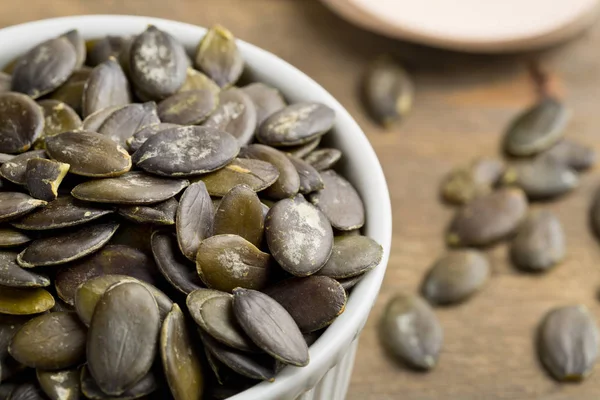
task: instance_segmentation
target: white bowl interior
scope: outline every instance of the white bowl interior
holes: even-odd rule
[[[382,170],[375,153],[363,132],[344,108],[324,89],[309,77],[279,58],[250,44],[239,40],[239,46],[246,62],[249,75],[253,78],[279,88],[289,101],[319,101],[334,109],[337,117],[333,132],[329,133],[328,143],[343,151],[344,157],[339,168],[358,190],[365,202],[367,219],[365,233],[384,246],[384,256],[379,266],[372,271],[354,288],[344,312],[310,349],[310,364],[305,368],[286,367],[273,383],[264,382],[232,398],[236,400],[258,399],[263,400],[293,399],[316,384],[322,375],[339,361],[352,341],[356,338],[362,329],[380,288],[389,256],[391,241],[391,210],[388,190]],[[4,65],[41,41],[54,37],[74,28],[78,29],[87,40],[108,35],[125,35],[141,33],[150,23],[171,34],[183,43],[191,54],[204,34],[205,28],[162,19],[128,16],[78,16],[38,21],[1,29],[0,40],[2,47],[0,54],[0,65]]]

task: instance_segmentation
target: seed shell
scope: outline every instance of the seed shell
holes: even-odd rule
[[[579,183],[578,174],[567,166],[551,159],[541,158],[531,161],[526,161],[514,164],[508,168],[503,178],[504,183],[513,185],[521,188],[531,200],[553,198],[567,193],[575,189]]]
[[[169,123],[160,123],[156,124],[151,124],[144,127],[134,133],[134,135],[126,140],[127,145],[130,151],[133,152],[137,151],[148,138],[153,135],[159,132],[167,129],[172,128],[178,127],[178,125]]]
[[[21,153],[29,149],[33,144],[42,134],[44,130],[44,115],[42,109],[29,97],[19,93],[8,92],[4,93],[0,93],[0,121],[0,152],[9,153]]]
[[[56,161],[38,158],[34,158],[27,162],[26,179],[26,186],[32,197],[49,202],[55,200],[58,195],[58,188],[69,169],[70,165]]]
[[[7,379],[22,371],[25,367],[14,359],[9,353],[8,350],[10,343],[15,334],[25,323],[32,318],[29,316],[18,316],[0,315],[0,383],[0,390],[4,387]],[[0,399],[3,398],[0,392]]]
[[[158,389],[158,383],[155,375],[151,372],[148,373],[132,386],[119,396],[107,396],[98,385],[90,373],[88,367],[84,366],[81,371],[81,375],[80,379],[81,383],[81,390],[85,397],[91,400],[122,400],[145,399]]]
[[[47,158],[45,150],[32,150],[34,151],[29,151],[16,156],[1,165],[0,170],[0,176],[15,184],[24,185],[26,184],[26,176],[27,164],[29,160],[39,158]]]
[[[188,66],[186,79],[184,85],[179,89],[179,93],[196,90],[208,90],[217,96],[221,90],[221,89],[213,80],[203,73]]]
[[[342,155],[341,151],[337,149],[331,148],[321,148],[313,151],[304,158],[304,160],[311,165],[318,171],[324,171],[331,168],[341,159]]]
[[[156,103],[151,102],[140,104],[130,104],[122,107],[114,111],[104,122],[98,130],[100,134],[107,136],[124,148],[127,147],[126,140],[132,136],[139,130],[145,126],[160,123],[160,120],[158,116]]]
[[[8,287],[46,287],[50,285],[50,280],[45,276],[34,273],[21,268],[17,263],[16,260],[18,253],[5,251],[1,251],[0,254],[0,285]]]
[[[456,168],[449,172],[444,179],[441,186],[441,193],[443,198],[447,201],[454,204],[464,204],[476,197],[488,194],[497,183],[501,177],[504,171],[504,166],[502,162],[493,158],[479,158],[467,166]]]
[[[200,43],[195,54],[194,65],[200,70],[204,72],[222,88],[233,85],[240,77],[244,68],[244,61],[240,53],[233,35],[230,31],[220,25],[216,25],[209,30]]]
[[[224,196],[234,187],[242,184],[246,185],[256,192],[264,190],[275,183],[279,176],[279,171],[274,165],[264,161],[251,159],[236,158],[231,163],[220,169],[212,173],[203,175],[198,178],[204,182],[210,195],[220,197]]]
[[[51,309],[55,304],[55,300],[49,292],[41,288],[15,288],[3,287],[0,291],[0,314],[19,315],[29,315],[42,313]]]
[[[0,227],[0,248],[16,247],[29,242],[32,240],[27,234],[18,230],[13,229],[9,227]]]
[[[257,82],[248,85],[242,88],[243,92],[250,97],[255,107],[257,115],[257,126],[260,126],[264,120],[276,112],[280,111],[287,106],[286,102],[281,94],[278,90],[263,83]]]
[[[11,393],[8,400],[46,400],[43,393],[39,387],[33,383],[24,383],[18,385]]]
[[[175,94],[160,102],[158,106],[158,114],[162,122],[184,125],[194,125],[199,124],[205,120],[217,107],[219,99],[218,95],[207,89],[202,90],[197,90],[180,92]]]
[[[256,110],[251,98],[241,90],[236,88],[230,88],[219,93],[219,105],[212,113],[205,122],[204,126],[215,128],[229,133],[236,138],[240,146],[248,145],[252,141],[257,123],[257,117]]]
[[[213,231],[214,211],[211,200],[203,182],[197,182],[190,185],[185,191],[181,197],[177,211],[176,222],[177,240],[182,253],[190,260],[195,261],[201,242],[212,235]]]
[[[596,162],[598,157],[596,151],[591,147],[569,139],[563,139],[551,148],[539,156],[541,157],[548,158],[565,165],[575,170],[580,171],[586,170],[592,167]]]
[[[383,256],[383,247],[372,239],[361,235],[357,236],[335,236],[333,244],[333,249],[330,257],[324,266],[318,272],[318,274],[338,279],[350,278],[359,275],[361,275],[370,270],[379,264]]]
[[[65,132],[74,130],[80,128],[82,121],[76,111],[67,104],[61,101],[51,99],[48,99],[37,102],[43,111],[45,120],[43,133],[41,138],[35,143],[36,148],[42,148],[45,146],[44,142],[44,138],[56,135]]]
[[[82,103],[83,115],[86,117],[100,110],[116,106],[123,106],[132,102],[129,84],[126,76],[121,67],[116,60],[111,58],[105,61],[94,68],[86,82],[83,91]]]
[[[318,190],[322,190],[324,187],[324,183],[318,171],[311,165],[305,161],[295,157],[287,155],[288,157],[297,170],[300,180],[300,187],[299,192],[302,194],[308,194]]]
[[[15,192],[0,192],[0,221],[6,221],[12,219],[14,219],[29,213],[39,207],[44,206],[48,203],[45,201],[36,199],[23,193]]]
[[[259,246],[262,241],[264,233],[264,221],[262,204],[254,191],[249,187],[245,185],[238,185],[231,189],[222,199],[214,216],[213,235],[230,234],[237,235],[245,239],[254,245]]]
[[[85,42],[83,38],[77,29],[73,29],[60,36],[68,40],[73,47],[75,51],[76,55],[76,69],[83,67],[86,58],[87,52]]]
[[[304,144],[295,146],[291,146],[283,148],[283,150],[287,154],[301,159],[307,156],[314,150],[318,147],[321,141],[322,137],[318,137]]]
[[[140,223],[148,223],[156,225],[174,225],[178,203],[174,198],[172,198],[152,206],[123,206],[118,208],[118,214],[133,222]]]
[[[187,295],[193,291],[204,287],[196,271],[195,264],[186,259],[181,253],[178,248],[176,237],[170,233],[157,231],[152,234],[152,250],[154,258],[159,270],[167,281],[174,287],[181,292]]]
[[[117,110],[121,109],[124,105],[119,106],[112,106],[101,109],[87,116],[83,121],[81,129],[85,131],[97,132],[105,121],[109,117]]]

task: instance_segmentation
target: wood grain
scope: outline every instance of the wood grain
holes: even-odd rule
[[[277,54],[310,75],[343,103],[363,127],[379,156],[388,179],[394,210],[393,250],[382,291],[362,336],[348,400],[520,399],[577,400],[597,399],[600,393],[600,379],[594,375],[581,385],[560,385],[553,382],[539,366],[533,348],[533,331],[546,311],[561,304],[584,303],[600,320],[600,308],[596,297],[600,275],[600,247],[587,227],[587,214],[592,194],[598,183],[597,170],[584,174],[578,191],[555,203],[536,205],[554,210],[562,221],[568,237],[568,258],[562,265],[546,275],[535,276],[519,273],[507,263],[506,247],[501,245],[489,250],[495,272],[492,281],[481,293],[463,305],[437,310],[445,329],[445,344],[438,369],[428,374],[413,373],[386,357],[377,337],[377,324],[385,302],[397,292],[417,292],[424,271],[444,251],[443,232],[453,210],[440,204],[437,195],[439,181],[454,165],[467,162],[477,155],[496,155],[503,128],[513,115],[533,100],[536,95],[525,66],[531,58],[539,59],[552,71],[568,103],[575,112],[568,136],[596,146],[600,133],[599,91],[600,85],[600,28],[596,27],[574,42],[554,50],[522,56],[475,56],[441,51],[393,41],[357,29],[342,21],[317,2],[310,0],[147,0],[143,1],[29,0],[25,3],[4,2],[0,15],[0,26],[56,16],[94,13],[144,14],[204,25],[223,23],[239,37]],[[404,62],[416,78],[417,94],[414,112],[397,128],[383,132],[364,115],[357,96],[358,84],[365,65],[381,53],[392,53]]]

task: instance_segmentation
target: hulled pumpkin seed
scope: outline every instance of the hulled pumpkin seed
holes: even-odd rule
[[[178,290],[186,295],[195,290],[200,289],[203,285],[196,271],[195,264],[186,259],[181,253],[178,248],[176,237],[170,233],[157,231],[152,236],[152,250],[154,258],[159,270],[167,281]]]
[[[263,83],[257,82],[248,85],[242,88],[243,92],[250,97],[255,106],[257,118],[257,126],[260,126],[266,118],[286,107],[287,105],[282,95],[278,90]]]
[[[545,199],[559,196],[571,191],[579,185],[579,179],[576,173],[567,166],[550,159],[541,158],[531,161],[525,161],[517,163],[508,168],[503,178],[504,184],[511,184],[520,187],[530,199]]]
[[[302,194],[307,194],[324,188],[324,183],[318,171],[311,165],[305,161],[298,158],[292,156],[288,156],[290,160],[295,167],[298,173],[300,180],[300,187],[299,192]]]
[[[190,260],[195,261],[199,246],[202,241],[211,236],[213,231],[214,211],[211,200],[203,182],[197,182],[190,185],[185,191],[181,197],[177,211],[176,220],[176,227],[178,243],[182,253]]]
[[[101,109],[87,116],[83,121],[81,129],[85,131],[97,132],[105,121],[117,110],[121,109],[124,105],[119,106],[112,106]]]
[[[138,223],[147,223],[159,225],[174,225],[176,213],[178,206],[178,202],[172,198],[152,206],[125,206],[119,207],[118,212],[120,215],[131,221]]]
[[[423,282],[422,289],[423,296],[433,304],[450,304],[460,302],[466,299],[482,288],[489,278],[491,272],[489,262],[483,253],[475,250],[457,250],[449,253],[438,259],[429,271]]]
[[[222,88],[233,85],[238,80],[242,73],[244,68],[244,61],[239,51],[233,34],[228,30],[220,25],[216,25],[209,30],[200,43],[195,54],[194,65],[200,70],[204,72]]]
[[[330,257],[333,246],[333,233],[327,217],[318,209],[306,201],[303,196],[299,195],[293,198],[279,201],[270,209],[265,222],[266,237],[269,249],[274,258],[281,266],[285,270],[296,276],[305,276],[313,274],[322,268]]]
[[[126,140],[129,150],[133,152],[137,151],[146,140],[151,136],[159,132],[167,129],[172,128],[179,127],[175,124],[165,123],[160,123],[158,124],[154,124],[148,125],[135,132],[133,136]]]
[[[540,359],[550,374],[559,381],[581,381],[591,373],[598,356],[599,334],[595,320],[586,307],[581,305],[563,307],[552,310],[546,315],[539,329],[539,344],[538,348]]]
[[[561,261],[565,256],[566,251],[565,238],[560,221],[553,213],[547,210],[540,210],[531,213],[520,226],[517,234],[511,244],[511,257],[514,263],[519,267],[527,270],[538,271],[544,271],[551,268]]]
[[[443,340],[443,330],[436,316],[430,306],[420,298],[406,295],[398,295],[389,301],[382,317],[380,334],[383,342],[395,356],[413,368],[428,370],[432,369],[437,363]]]
[[[94,68],[85,84],[82,96],[82,107],[83,115],[86,117],[98,111],[110,107],[123,106],[132,102],[131,94],[127,78],[121,67],[115,59],[110,58]]]
[[[585,170],[593,166],[597,160],[597,152],[592,148],[570,139],[563,139],[551,148],[539,156],[547,158],[565,165],[575,170],[580,171]]]
[[[318,137],[304,144],[295,146],[291,146],[283,148],[283,149],[288,155],[296,157],[301,159],[307,156],[314,150],[318,147],[321,141],[322,137]]]
[[[284,307],[292,317],[302,332],[313,332],[328,326],[344,311],[346,303],[346,293],[342,285],[333,279],[325,276],[311,276],[303,278],[291,278],[283,281],[266,291],[268,295]]]
[[[464,204],[476,197],[483,195],[488,194],[496,184],[500,178],[504,169],[503,163],[497,159],[489,158],[479,158],[466,167],[455,168],[447,174],[442,183],[441,190],[442,197],[448,202],[456,204]]]
[[[217,107],[219,99],[218,95],[207,89],[202,90],[193,90],[176,93],[162,101],[158,106],[158,114],[161,121],[169,123],[185,125],[195,125],[204,121]]]
[[[183,86],[179,90],[179,94],[187,91],[202,90],[208,90],[215,95],[219,96],[218,95],[221,89],[213,80],[203,73],[194,69],[195,68],[188,67],[185,81]]]
[[[220,169],[212,173],[203,175],[198,178],[204,182],[208,191],[211,196],[224,196],[235,186],[244,184],[251,188],[253,191],[258,192],[263,190],[274,184],[279,176],[279,172],[277,168],[271,164],[265,161],[250,159],[236,158],[231,163]]]
[[[46,205],[46,201],[34,199],[34,198],[25,194],[17,192],[0,192],[0,221],[5,221],[17,218],[30,212],[39,207]]]
[[[94,67],[106,61],[111,57],[117,58],[118,59],[123,50],[130,47],[132,41],[130,37],[120,36],[110,36],[110,35],[94,42],[89,48],[87,60],[88,65]]]
[[[49,202],[55,200],[58,196],[58,188],[69,169],[70,165],[56,161],[38,158],[34,158],[27,162],[26,179],[26,186],[32,197]]]
[[[8,92],[4,93],[0,93],[0,114],[2,117],[0,120],[0,152],[9,153],[21,153],[29,149],[36,140],[41,136],[44,129],[44,115],[42,109],[29,97],[19,93]]]
[[[122,107],[114,111],[104,122],[97,132],[109,137],[124,148],[126,147],[126,140],[132,136],[143,127],[161,122],[158,116],[156,103],[152,102],[148,102],[143,104],[130,104]]]
[[[513,233],[525,217],[528,207],[525,195],[520,189],[504,188],[485,196],[476,198],[458,210],[451,223],[447,237],[448,244],[455,246],[481,246],[489,244],[505,237]]]
[[[76,369],[71,369],[59,371],[45,371],[37,369],[36,372],[38,382],[41,388],[48,397],[52,400],[78,400],[81,398],[80,377],[80,372]]]
[[[142,250],[147,254],[151,254],[151,237],[154,227],[149,224],[137,224],[124,221],[117,232],[111,240],[111,244],[122,244]]]
[[[346,291],[347,292],[351,290],[364,276],[364,274],[363,274],[352,277],[336,279],[342,286]]]
[[[90,373],[88,367],[84,366],[81,371],[81,389],[86,398],[93,400],[125,400],[144,399],[146,398],[158,389],[158,383],[154,374],[150,372],[145,375],[130,388],[118,396],[108,395],[100,388]]]
[[[50,99],[63,102],[72,108],[78,115],[82,115],[82,103],[83,93],[88,76],[92,73],[92,69],[88,67],[83,67],[82,69],[74,71],[72,76],[61,86],[55,91],[48,95]]]
[[[51,237],[43,238],[35,240],[22,252],[17,256],[17,262],[24,267],[44,266],[62,264],[79,259],[100,249],[107,243],[118,228],[118,223],[111,222],[87,226],[82,227],[70,232],[64,233]]]
[[[0,252],[0,285],[10,287],[46,287],[50,285],[50,280],[45,276],[34,273],[21,268],[17,263],[16,260],[18,253],[2,251],[4,252]]]
[[[2,227],[0,230],[0,248],[13,247],[21,245],[29,242],[32,240],[26,233],[13,229],[9,227]]]
[[[24,383],[18,385],[11,393],[8,400],[45,400],[44,394],[38,386],[33,383]]]
[[[25,324],[14,336],[9,347],[10,355],[21,363],[29,367],[50,370],[63,369],[75,366],[85,360],[86,327],[78,320],[76,313],[62,312],[54,312],[36,317]]]
[[[241,90],[236,88],[230,88],[219,93],[219,105],[204,123],[204,126],[210,127],[228,132],[236,138],[240,146],[248,145],[252,141],[257,124],[256,119],[257,117],[256,110],[251,98]]]
[[[332,148],[323,148],[319,149],[316,149],[306,156],[304,160],[311,165],[318,171],[323,171],[332,168],[341,158],[342,154],[340,150]]]
[[[214,217],[213,232],[215,235],[226,234],[238,235],[258,247],[262,241],[264,230],[264,221],[262,205],[257,195],[251,188],[245,185],[238,185],[231,189],[222,199],[216,212]]]
[[[8,349],[13,337],[25,323],[32,318],[29,316],[22,316],[0,315],[0,382],[2,382],[0,389],[5,385],[5,381],[13,376],[25,368],[23,365],[18,362],[9,354]],[[0,399],[2,399],[1,394]]]
[[[83,38],[77,29],[73,29],[60,36],[67,39],[73,47],[75,51],[76,55],[76,62],[75,66],[77,69],[83,67],[86,59],[87,53],[85,42]]]
[[[12,79],[11,75],[8,74],[3,72],[0,72],[0,93],[9,92],[11,89],[12,83]]]
[[[318,272],[318,274],[338,279],[350,278],[364,273],[370,270],[379,264],[383,256],[383,247],[372,239],[365,236],[357,235],[359,236],[338,236],[334,238],[333,249],[330,257],[322,268]]]
[[[51,309],[55,305],[55,300],[49,292],[41,288],[15,288],[3,287],[0,291],[0,314],[19,315],[29,315],[42,313]]]
[[[36,147],[44,147],[44,138],[56,135],[65,132],[74,130],[80,128],[82,121],[76,111],[67,104],[61,101],[50,99],[37,102],[42,108],[45,119],[43,135],[36,144]]]
[[[21,185],[26,185],[26,176],[27,164],[29,160],[39,158],[47,158],[45,150],[34,150],[23,153],[2,164],[0,168],[0,176],[14,183]]]

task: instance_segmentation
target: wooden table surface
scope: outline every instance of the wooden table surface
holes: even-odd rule
[[[552,307],[575,303],[585,303],[600,320],[600,305],[596,297],[600,275],[600,247],[588,230],[587,214],[592,194],[599,181],[595,170],[585,174],[577,191],[555,203],[539,205],[555,211],[562,221],[568,238],[568,259],[554,271],[540,276],[523,275],[507,264],[506,246],[500,245],[488,251],[493,263],[493,279],[482,292],[463,305],[438,310],[446,338],[439,366],[431,374],[414,373],[387,358],[379,343],[376,329],[384,304],[395,292],[417,292],[423,273],[444,250],[443,231],[453,212],[438,202],[437,194],[439,179],[456,164],[468,162],[477,155],[496,155],[503,127],[511,117],[536,97],[526,66],[529,59],[536,57],[555,74],[557,84],[575,113],[567,135],[597,147],[600,129],[600,25],[568,45],[536,55],[491,57],[457,54],[396,42],[367,33],[340,20],[319,3],[311,0],[103,0],[28,0],[3,2],[0,17],[0,27],[48,17],[94,13],[143,14],[205,25],[222,22],[239,37],[275,53],[311,76],[342,102],[364,129],[379,156],[387,177],[393,205],[393,248],[385,281],[361,340],[349,394],[347,400],[522,399],[600,399],[600,376],[594,374],[583,384],[560,385],[552,381],[539,366],[533,347],[533,332],[543,314]],[[358,83],[365,64],[382,53],[391,53],[403,60],[413,73],[417,89],[415,109],[403,124],[390,131],[381,130],[366,117],[357,98]]]

